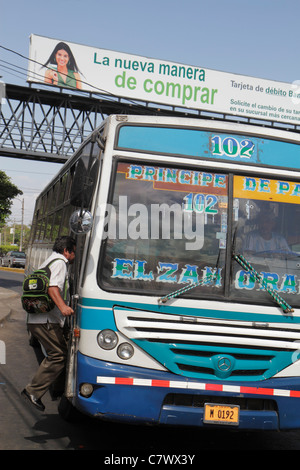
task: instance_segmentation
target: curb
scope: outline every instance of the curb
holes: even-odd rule
[[[0,266],[0,271],[8,271],[13,272],[24,273],[24,268],[12,268]]]
[[[0,287],[0,324],[7,320],[11,314],[12,310],[10,306],[8,305],[10,300],[19,298],[20,296],[19,294],[9,289],[7,289]]]

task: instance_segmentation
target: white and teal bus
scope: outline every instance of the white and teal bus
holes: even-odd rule
[[[115,115],[109,117],[88,138],[37,199],[28,254],[28,270],[36,269],[51,251],[54,239],[63,234],[76,233],[78,252],[76,264],[72,266],[73,300],[76,311],[72,328],[65,395],[59,410],[66,417],[73,408],[92,416],[126,422],[213,427],[227,425],[242,429],[287,429],[300,427],[300,137],[297,132],[247,124],[213,120],[167,117]]]

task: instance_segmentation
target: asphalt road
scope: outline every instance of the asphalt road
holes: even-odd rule
[[[47,409],[42,414],[22,400],[19,394],[35,372],[41,351],[29,346],[25,322],[25,314],[21,307],[19,295],[23,278],[23,273],[8,272],[0,270],[0,338],[6,345],[6,364],[0,364],[0,450],[98,450],[98,464],[111,463],[115,459],[126,456],[140,459],[134,464],[134,460],[125,462],[131,466],[144,466],[148,464],[155,465],[165,463],[157,455],[184,456],[195,456],[191,464],[199,463],[203,451],[227,451],[234,452],[242,450],[300,450],[300,431],[294,431],[278,433],[274,432],[241,432],[225,429],[212,429],[208,431],[203,429],[136,426],[103,422],[83,416],[78,422],[71,424],[62,420],[57,411],[58,401],[53,401],[49,393],[42,397]],[[10,315],[3,321],[3,313],[9,311]],[[9,299],[3,297],[3,293],[12,295]],[[121,460],[113,463],[121,464]]]

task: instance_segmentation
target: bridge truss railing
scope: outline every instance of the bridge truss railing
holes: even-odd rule
[[[90,133],[110,114],[147,114],[191,117],[201,119],[205,118],[245,122],[258,125],[256,120],[221,114],[219,115],[197,111],[168,107],[159,107],[154,103],[134,103],[103,95],[92,95],[60,89],[25,87],[6,84],[6,97],[0,105],[0,156],[64,163]],[[275,127],[283,125],[271,122],[264,122],[259,125]],[[299,128],[295,126],[287,126],[290,131],[299,132]]]
[[[82,142],[108,115],[113,113],[120,114],[155,114],[184,115],[180,112],[175,113],[171,110],[162,110],[156,107],[122,102],[120,99],[111,99],[106,96],[84,96],[75,92],[69,94],[66,90],[56,91],[10,85],[6,85],[6,97],[0,106],[0,155],[20,158],[44,160],[54,162],[63,162],[70,157]]]

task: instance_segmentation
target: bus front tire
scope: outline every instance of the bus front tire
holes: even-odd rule
[[[64,421],[69,422],[75,422],[79,421],[82,416],[82,415],[72,404],[63,394],[58,405],[58,412],[60,416]]]

